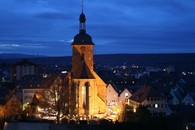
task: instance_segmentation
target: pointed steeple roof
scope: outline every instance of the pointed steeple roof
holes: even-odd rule
[[[82,7],[82,14],[81,12],[80,17],[79,21],[80,19],[80,23],[85,23],[86,19],[84,13],[83,14],[84,7],[83,3],[84,5],[84,1],[82,0],[82,4],[81,9]]]
[[[86,26],[85,21],[86,23],[86,17],[83,11],[83,0],[82,2],[82,11],[79,18],[80,25],[79,28],[79,34],[78,34],[74,37],[74,41],[73,41],[72,45],[79,44],[95,45],[94,44],[92,40],[91,36],[86,33]]]

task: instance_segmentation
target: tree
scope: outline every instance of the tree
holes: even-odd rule
[[[13,91],[12,89],[6,97],[5,105],[4,106],[4,117],[8,118],[9,117],[19,114],[23,113],[22,112],[21,103],[19,99],[18,98],[17,94],[18,90],[17,89],[13,89]]]
[[[8,117],[13,116],[17,114],[21,114],[22,113],[21,104],[21,103],[15,96],[14,94],[7,102],[5,106],[5,116]]]
[[[136,111],[137,112],[133,112],[131,109],[131,108],[126,107],[124,111],[125,111],[124,114],[124,120],[128,122],[128,121],[135,122],[145,122],[149,120],[150,118],[150,113],[148,109],[146,108],[148,107],[143,106],[139,106]]]
[[[55,78],[50,79],[50,82],[49,87],[45,89],[41,92],[36,93],[36,98],[37,98],[39,102],[37,104],[39,114],[44,114],[48,116],[55,116],[56,118],[57,123],[60,123],[61,118],[68,114],[68,103],[69,95],[68,97],[69,92],[68,91],[68,87],[66,86],[66,82],[64,79],[68,79],[66,78],[62,79],[60,76],[58,76]]]

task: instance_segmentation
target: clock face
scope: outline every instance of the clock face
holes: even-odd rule
[[[80,48],[83,53],[86,49],[86,47],[85,46],[81,46]]]

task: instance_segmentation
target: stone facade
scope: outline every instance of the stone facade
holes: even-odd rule
[[[74,40],[72,44],[72,70],[68,77],[69,77],[69,85],[68,83],[70,94],[69,109],[70,115],[73,115],[86,116],[90,118],[97,114],[103,114],[105,113],[107,109],[106,104],[106,85],[102,79],[96,74],[93,68],[94,64],[94,58],[93,60],[94,50],[94,44],[90,35],[87,34],[85,28],[85,15],[82,13],[80,16],[80,28],[80,32],[74,38]]]

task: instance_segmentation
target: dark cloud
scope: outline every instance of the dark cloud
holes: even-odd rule
[[[95,52],[98,53],[164,53],[195,52],[195,28],[195,1],[193,0],[184,1],[174,0],[112,0],[108,1],[102,0],[90,1],[86,0],[84,6],[84,12],[87,18],[87,33],[91,35],[96,45],[95,48]],[[0,53],[6,52],[35,53],[44,55],[71,55],[71,49],[70,42],[79,31],[79,16],[81,12],[81,1],[69,0],[68,1],[60,0],[3,0],[0,3]]]
[[[53,20],[57,19],[55,20],[66,20],[68,18],[69,19],[72,17],[69,15],[67,15],[63,13],[53,12],[43,12],[45,13],[36,14],[35,17],[43,19],[48,19]]]

